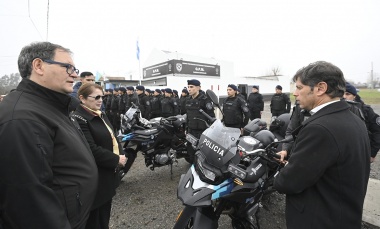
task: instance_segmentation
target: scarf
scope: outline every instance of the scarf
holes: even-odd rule
[[[118,143],[116,139],[112,130],[113,129],[109,127],[103,118],[102,112],[100,110],[96,111],[82,104],[81,104],[84,108],[92,112],[94,115],[99,116],[107,128],[110,133],[112,139],[113,147],[113,153],[117,155],[119,155],[119,150]]]

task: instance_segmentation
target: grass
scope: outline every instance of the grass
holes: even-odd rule
[[[360,89],[359,93],[358,93],[359,95],[365,103],[366,104],[370,105],[373,104],[380,104],[380,91],[379,91],[376,89]],[[295,98],[291,92],[290,97],[293,105],[295,101]]]

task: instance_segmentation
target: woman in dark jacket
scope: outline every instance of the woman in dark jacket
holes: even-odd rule
[[[119,180],[118,173],[120,168],[125,165],[126,159],[123,153],[121,145],[116,140],[112,126],[107,117],[104,113],[100,111],[102,103],[103,92],[102,87],[96,84],[84,84],[78,91],[78,97],[81,102],[81,106],[78,106],[74,114],[89,144],[97,165],[99,176],[97,193],[87,223],[86,228],[91,229],[108,229],[112,202],[112,198],[116,193],[116,189],[119,184]]]

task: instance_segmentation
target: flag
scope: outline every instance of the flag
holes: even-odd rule
[[[100,77],[102,76],[97,70],[96,72],[95,81],[99,81]]]
[[[140,52],[139,43],[137,39],[136,44],[137,48],[136,46],[137,50],[136,48],[136,55],[138,60],[139,60],[140,54]]]

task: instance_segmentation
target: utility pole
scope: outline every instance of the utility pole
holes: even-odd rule
[[[374,85],[373,72],[373,62],[371,62],[371,89],[374,89]]]

